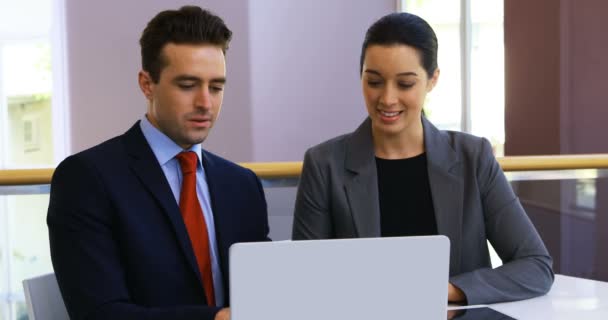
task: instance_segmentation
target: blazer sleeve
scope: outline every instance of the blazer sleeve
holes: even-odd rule
[[[113,236],[113,212],[111,200],[107,196],[107,186],[102,184],[93,167],[77,156],[72,156],[60,164],[54,174],[51,185],[50,201],[47,218],[52,262],[62,296],[71,319],[213,319],[220,308],[200,306],[189,306],[165,308],[150,308],[132,303],[121,262],[119,245]]]
[[[309,149],[305,153],[302,172],[300,177],[295,205],[292,235],[292,240],[319,239],[326,239],[332,237],[332,227],[330,213],[328,194],[328,190],[329,186],[325,177],[328,173],[323,171],[319,162],[313,155],[313,149]]]
[[[485,229],[487,237],[504,264],[496,269],[484,268],[451,277],[450,282],[465,292],[468,305],[520,300],[530,298],[544,294],[548,292],[553,282],[552,260],[539,235],[524,210],[492,153],[490,144],[486,139],[482,139],[478,160],[477,177],[482,205]]]
[[[266,198],[264,189],[262,184],[258,176],[251,170],[249,170],[250,174],[255,182],[255,185],[259,193],[259,201],[260,205],[258,207],[261,216],[260,221],[263,221],[263,228],[262,237],[257,241],[272,241],[269,235],[270,230],[269,229],[268,214]]]

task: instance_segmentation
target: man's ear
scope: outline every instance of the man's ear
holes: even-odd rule
[[[138,74],[138,82],[141,90],[144,95],[148,101],[151,101],[153,96],[154,88],[155,84],[152,78],[148,72],[143,70],[141,70]]]

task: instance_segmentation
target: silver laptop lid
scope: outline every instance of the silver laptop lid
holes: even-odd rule
[[[446,319],[449,265],[449,239],[444,236],[422,236],[418,237],[402,237],[251,243],[234,244],[230,250],[230,295],[232,320],[303,320],[346,319],[350,320],[365,319]]]

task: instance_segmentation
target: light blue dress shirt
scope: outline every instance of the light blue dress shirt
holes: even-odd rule
[[[216,306],[220,307],[224,305],[224,289],[222,279],[222,274],[220,269],[213,214],[210,201],[210,195],[205,173],[200,159],[202,150],[201,144],[193,145],[189,150],[184,150],[167,136],[151,124],[145,115],[140,122],[140,126],[143,133],[161,167],[170,186],[177,203],[179,204],[180,194],[182,182],[182,174],[178,160],[174,157],[181,152],[186,151],[192,151],[198,156],[198,162],[196,175],[197,193],[207,227],[210,247],[211,263],[213,277]]]

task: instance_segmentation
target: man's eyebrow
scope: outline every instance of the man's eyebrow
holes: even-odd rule
[[[215,83],[222,83],[222,84],[226,83],[226,78],[224,77],[220,77],[218,78],[214,78],[210,80],[210,82]]]
[[[194,76],[186,75],[181,75],[174,78],[173,81],[174,82],[190,81],[197,82],[202,82],[202,79],[198,77]],[[217,77],[219,78],[214,78],[209,81],[212,83],[225,83],[227,78],[223,77]]]
[[[187,75],[178,75],[180,76],[176,76],[173,80],[175,82],[187,81],[191,81],[200,82],[201,80],[199,77]]]

